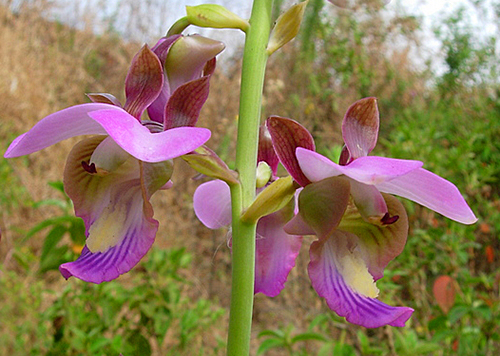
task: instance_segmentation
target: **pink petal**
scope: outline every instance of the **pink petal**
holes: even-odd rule
[[[367,156],[373,149],[377,142],[379,127],[379,113],[376,99],[372,97],[359,100],[349,107],[344,117],[342,125],[342,134],[346,145],[350,153],[351,159],[356,159],[360,157]]]
[[[193,202],[194,211],[199,220],[206,226],[211,229],[216,229],[230,225],[232,220],[231,209],[231,199],[229,186],[224,182],[220,180],[213,180],[205,183],[199,186],[194,193]]]
[[[256,256],[255,277],[255,293],[262,293],[271,297],[277,296],[283,288],[291,269],[295,266],[295,261],[301,247],[302,236],[291,236],[284,232],[283,226],[293,213],[292,210],[285,214],[282,210],[259,219],[257,227]]]
[[[311,260],[308,267],[308,271],[312,284],[318,295],[326,299],[328,306],[339,315],[345,317],[348,322],[370,328],[374,328],[386,325],[403,327],[414,310],[406,307],[391,307],[374,298],[378,292],[364,264],[361,254],[356,248],[356,236],[338,230],[333,233],[329,239],[314,242],[311,246],[310,253]]]
[[[102,141],[104,137],[94,137],[78,143],[69,154],[64,174],[65,190],[74,203],[76,215],[83,219],[86,227],[87,241],[81,256],[76,261],[60,265],[60,271],[66,279],[73,276],[89,282],[98,283],[111,280],[128,271],[139,262],[152,245],[159,223],[152,218],[153,211],[148,199],[154,192],[167,183],[172,172],[172,166],[170,162],[152,165],[140,162],[131,157],[128,161],[105,175],[91,174],[84,169],[81,162],[87,162],[95,149]]]
[[[209,129],[188,127],[176,128],[159,133],[152,133],[145,127],[138,122],[134,117],[122,110],[100,110],[88,114],[99,123],[120,147],[139,160],[147,162],[159,162],[168,160],[188,153],[194,150],[206,142],[210,138],[210,133]]]
[[[427,170],[420,168],[398,178],[385,182],[376,185],[380,191],[400,196],[412,200],[453,220],[466,224],[471,224],[476,223],[477,219],[456,186],[450,182]]]
[[[406,174],[421,167],[423,163],[419,161],[395,159],[382,157],[373,156],[361,157],[344,166],[338,165],[327,158],[313,151],[298,147],[296,153],[300,167],[307,178],[314,182],[330,177],[341,175],[345,175],[359,182],[366,184],[377,184],[385,181],[389,181],[395,178]]]
[[[106,134],[106,132],[100,124],[91,119],[87,114],[93,111],[108,109],[114,111],[119,111],[123,112],[123,109],[115,106],[101,103],[89,103],[70,107],[52,114],[44,118],[35,125],[32,129],[18,137],[11,143],[4,156],[6,158],[17,157],[35,152],[71,137],[90,134]]]

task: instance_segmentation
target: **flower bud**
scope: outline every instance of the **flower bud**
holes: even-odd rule
[[[261,188],[265,186],[268,183],[272,176],[272,172],[270,167],[266,162],[262,161],[258,164],[257,168],[256,177],[256,186],[257,188]]]
[[[202,4],[204,5],[192,6],[186,6],[187,18],[190,24],[201,27],[218,28],[230,28],[239,29],[245,32],[249,27],[248,21],[244,20],[221,5],[211,4]]]
[[[268,54],[270,55],[290,41],[296,36],[299,30],[308,1],[305,1],[293,6],[289,9],[277,19],[276,24],[271,33],[267,49]]]

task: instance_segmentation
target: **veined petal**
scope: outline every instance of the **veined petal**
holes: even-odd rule
[[[164,80],[163,85],[159,94],[155,101],[147,108],[148,114],[151,120],[158,122],[163,124],[166,105],[171,94],[170,84],[169,86],[168,80]],[[155,46],[153,46],[152,50],[158,57],[160,61],[163,68],[169,51],[171,47],[182,35],[175,35],[169,37],[160,39]]]
[[[314,151],[315,147],[314,141],[311,134],[299,123],[291,119],[275,116],[271,116],[266,121],[266,125],[270,133],[275,151],[280,161],[288,172],[294,179],[298,183],[302,186],[308,185],[310,181],[304,174],[299,166],[295,152],[298,147]]]
[[[123,109],[112,105],[100,103],[89,103],[74,106],[67,108],[52,114],[44,118],[36,124],[32,129],[18,137],[11,143],[4,156],[6,158],[17,157],[35,152],[71,137],[90,134],[107,134],[102,126],[91,118],[88,113],[94,111],[108,109],[114,111],[123,111]]]
[[[170,96],[170,92],[169,89],[168,84],[164,84],[158,96],[154,102],[147,108],[148,115],[151,120],[163,124],[164,122],[164,118],[166,105]]]
[[[164,129],[166,130],[177,127],[190,126],[195,126],[204,103],[207,100],[209,92],[209,84],[210,76],[206,76],[199,79],[191,81],[182,85],[175,90],[169,99],[165,109],[164,122]]]
[[[111,94],[107,93],[89,93],[85,95],[93,102],[96,103],[103,103],[112,105],[120,107],[122,107],[122,106],[120,102],[116,97]]]
[[[425,169],[420,168],[398,178],[385,182],[376,185],[380,191],[400,196],[412,200],[453,220],[466,224],[471,224],[476,223],[477,219],[458,189],[454,184]]]
[[[279,159],[273,147],[271,135],[270,135],[269,131],[265,125],[261,125],[259,129],[258,155],[258,162],[264,161],[268,164],[271,169],[273,176],[276,176],[279,162]]]
[[[127,98],[124,109],[138,120],[140,120],[142,114],[151,103],[153,103],[160,93],[164,82],[164,78],[162,66],[159,59],[155,53],[149,49],[148,45],[144,45],[140,51],[134,58],[126,78],[125,86],[126,98]]]
[[[152,133],[132,116],[126,112],[121,110],[101,110],[89,113],[92,118],[102,126],[118,145],[130,154],[141,161],[150,162],[160,162],[184,155],[194,150],[206,142],[210,138],[210,133],[209,129],[189,127],[175,128],[159,133]]]
[[[423,163],[419,161],[395,159],[375,156],[360,157],[345,166],[338,165],[327,158],[313,151],[298,147],[296,153],[299,165],[307,178],[315,182],[331,176],[345,175],[359,182],[366,184],[378,184],[406,174],[421,167]]]
[[[74,203],[76,215],[83,219],[86,227],[87,241],[81,256],[75,261],[61,265],[60,270],[65,278],[73,276],[89,282],[98,283],[111,280],[128,271],[139,262],[152,245],[159,223],[152,218],[153,210],[148,200],[151,194],[167,183],[172,171],[170,162],[153,165],[144,164],[131,157],[124,163],[106,175],[90,174],[82,166],[82,162],[87,162],[95,149],[103,140],[104,136],[84,140],[77,144],[69,154],[64,174],[65,190]]]
[[[350,106],[345,114],[342,125],[342,134],[345,143],[350,153],[351,159],[356,159],[360,157],[367,156],[373,149],[377,142],[379,127],[379,113],[376,99],[372,97],[359,100]]]
[[[406,212],[400,201],[396,198],[387,194],[383,194],[388,214],[393,217],[397,216],[397,220],[393,223],[384,225],[379,223],[375,224],[370,223],[361,217],[358,210],[353,204],[349,204],[337,229],[356,235],[358,239],[358,248],[362,256],[371,275],[377,280],[383,277],[384,269],[390,261],[396,257],[402,252],[406,242],[408,233],[408,220]]]
[[[257,225],[257,234],[259,237],[256,242],[255,293],[262,293],[271,297],[277,296],[283,288],[291,269],[295,266],[295,261],[301,247],[302,236],[291,236],[284,232],[283,227],[286,222],[293,216],[293,203],[290,203],[287,207],[277,212],[260,219]]]
[[[397,326],[402,327],[412,314],[413,309],[405,307],[393,307],[385,304],[376,299],[378,292],[373,279],[367,269],[361,253],[356,247],[357,241],[356,235],[337,230],[327,239],[315,242],[311,245],[310,254],[311,260],[308,267],[308,271],[312,284],[318,295],[325,298],[329,307],[339,315],[345,317],[348,322],[370,328],[379,327],[385,325]]]
[[[232,219],[231,210],[231,205],[230,188],[226,183],[220,180],[214,180],[201,184],[195,191],[193,199],[193,205],[195,213],[199,220],[206,226],[211,229],[217,229],[231,224]]]

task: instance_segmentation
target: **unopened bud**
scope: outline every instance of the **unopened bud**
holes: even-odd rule
[[[272,31],[267,49],[268,54],[270,55],[290,41],[296,36],[299,30],[308,1],[308,0],[293,6],[289,9],[277,19],[276,24]]]
[[[187,20],[193,25],[201,27],[216,28],[230,28],[239,29],[245,32],[247,31],[250,25],[247,21],[241,18],[224,7],[220,5],[212,4],[202,4],[204,5],[192,6],[186,6]]]
[[[259,188],[263,187],[268,183],[272,176],[272,172],[270,166],[265,162],[263,161],[259,162],[259,163],[257,167],[256,178],[256,187]]]

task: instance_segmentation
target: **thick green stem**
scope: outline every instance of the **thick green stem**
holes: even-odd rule
[[[236,159],[236,166],[241,184],[231,186],[232,210],[232,285],[227,355],[234,356],[249,356],[254,293],[255,263],[255,234],[256,224],[242,222],[240,218],[242,213],[251,203],[255,196],[256,185],[255,181],[259,127],[260,121],[262,95],[266,63],[268,57],[266,51],[271,26],[272,0],[255,0],[250,20],[250,27],[247,33],[243,59]]]

